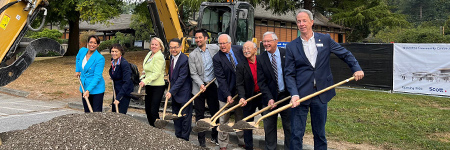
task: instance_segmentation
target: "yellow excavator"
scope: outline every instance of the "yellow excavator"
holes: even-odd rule
[[[149,0],[147,2],[149,11],[153,24],[156,36],[162,39],[166,48],[165,53],[167,56],[168,52],[168,41],[173,38],[178,38],[182,40],[183,47],[182,52],[187,54],[192,51],[195,47],[190,45],[195,45],[193,37],[188,36],[193,26],[195,30],[201,29],[207,31],[210,36],[210,43],[218,43],[218,36],[224,33],[230,35],[233,45],[241,45],[247,41],[257,41],[254,37],[255,28],[254,21],[254,9],[252,5],[247,2],[234,1],[221,3],[219,2],[203,2],[200,7],[196,21],[189,21],[189,25],[185,25],[180,19],[177,6],[174,0]]]
[[[28,30],[39,31],[44,26],[45,18],[47,14],[46,6],[48,6],[48,2],[45,0],[0,0],[0,61],[0,86],[4,86],[18,78],[23,72],[34,60],[36,53],[42,53],[44,54],[50,51],[53,51],[62,55],[66,52],[59,43],[51,39],[44,38],[31,41],[25,49],[18,49],[19,45],[22,39]],[[38,28],[34,28],[30,25],[40,12],[43,12],[42,22]]]

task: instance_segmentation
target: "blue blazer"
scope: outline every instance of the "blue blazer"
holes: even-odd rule
[[[109,70],[109,74],[111,78],[114,82],[114,89],[116,93],[116,99],[120,101],[123,97],[130,98],[131,96],[131,92],[133,92],[134,87],[133,83],[131,79],[131,70],[130,65],[126,59],[122,57],[119,66],[115,69],[113,74],[113,72],[112,66]]]
[[[299,95],[300,97],[304,97],[315,92],[314,87],[314,78],[316,81],[317,90],[321,90],[334,84],[330,66],[330,54],[333,53],[347,64],[353,72],[362,70],[358,62],[352,54],[352,53],[333,40],[329,34],[314,33],[317,50],[318,52],[315,67],[314,69],[304,53],[302,42],[300,36],[286,45],[285,72],[284,70],[286,86],[291,95]],[[336,94],[334,89],[333,89],[318,95],[323,104],[329,102]],[[301,104],[309,104],[311,100],[307,100]]]
[[[102,75],[105,64],[105,60],[103,56],[96,50],[89,59],[86,64],[83,70],[82,65],[82,63],[84,58],[88,51],[88,49],[84,47],[82,47],[79,51],[76,57],[76,72],[81,72],[80,78],[83,85],[85,91],[89,91],[91,95],[92,94],[97,94],[104,93],[105,89],[105,82]],[[81,85],[79,89],[81,93],[82,92]]]
[[[173,68],[172,76],[170,76],[170,67],[169,70],[170,90],[168,91],[170,92],[172,96],[172,100],[174,100],[178,103],[182,103],[181,104],[185,103],[191,98],[192,82],[190,75],[189,67],[188,58],[185,54],[180,52],[179,56],[174,69]],[[172,59],[172,56],[169,58]],[[171,66],[170,64],[169,67]]]
[[[227,102],[227,97],[230,96],[234,97],[236,93],[237,95],[236,88],[236,73],[230,62],[227,57],[226,54],[221,51],[218,51],[214,56],[213,58],[214,72],[216,79],[218,82],[218,99],[223,102]],[[236,58],[238,63],[240,63],[244,61],[247,61],[242,51],[242,46],[236,45],[232,45],[231,48]]]

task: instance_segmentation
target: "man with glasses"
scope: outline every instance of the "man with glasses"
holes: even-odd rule
[[[217,81],[206,89],[205,85],[214,79],[214,68],[212,58],[219,50],[218,46],[214,44],[206,44],[209,38],[207,32],[203,30],[196,30],[195,33],[195,40],[198,47],[193,50],[189,55],[189,63],[190,75],[192,79],[192,94],[194,95],[201,91],[203,92],[194,100],[195,119],[197,121],[204,118],[205,108],[205,98],[209,109],[210,114],[213,115],[219,110],[219,104],[217,94]],[[198,140],[201,147],[206,147],[205,140],[205,132],[198,132]],[[218,145],[217,137],[218,133],[217,131],[217,127],[213,127],[211,134],[211,142]]]
[[[176,112],[178,113],[181,108],[191,97],[191,91],[192,85],[191,78],[189,75],[188,57],[183,53],[181,53],[181,39],[175,38],[169,41],[169,47],[171,55],[170,60],[169,76],[170,84],[171,85],[169,90],[166,94],[166,98],[172,98],[172,112]],[[192,104],[190,104],[180,113],[186,115],[174,121],[175,134],[177,138],[180,138],[189,141],[189,136],[191,131],[192,115]]]
[[[270,110],[263,112],[263,115],[267,114],[271,111],[285,105],[289,103],[288,101],[282,103],[278,106],[273,104],[280,100],[290,95],[285,87],[286,81],[285,83],[283,71],[285,66],[285,49],[277,47],[278,40],[277,35],[273,32],[267,32],[263,34],[263,45],[266,51],[262,52],[257,59],[258,84],[261,90],[262,94],[262,101],[263,107],[272,106]],[[277,127],[278,113],[277,115],[273,115],[263,120],[264,124],[266,150],[275,150],[277,147]],[[290,108],[279,113],[281,117],[282,123],[283,128],[285,136],[284,143],[284,149],[289,149],[291,129],[290,128]]]
[[[242,46],[235,45],[231,45],[231,37],[226,34],[221,34],[218,39],[220,50],[213,58],[214,72],[217,81],[219,86],[218,89],[218,96],[220,108],[229,103],[229,106],[234,106],[239,102],[233,100],[232,97],[237,94],[236,89],[236,66],[246,60],[243,54],[242,50]],[[221,150],[226,149],[229,141],[228,133],[224,132],[219,132],[218,138],[219,142],[219,146]],[[235,121],[243,120],[243,115],[242,108],[238,108],[234,110],[235,114]],[[242,132],[236,132],[239,140],[239,145],[242,146],[244,145],[243,134]],[[224,124],[228,123],[229,117],[229,113],[220,118],[220,124]]]
[[[249,116],[255,112],[257,108],[261,109],[261,96],[258,97],[248,102],[246,100],[251,97],[259,93],[260,93],[260,89],[257,83],[257,60],[256,58],[257,48],[256,44],[248,40],[243,46],[243,53],[246,59],[237,65],[236,70],[236,86],[239,97],[240,98],[239,103],[242,103],[244,117]],[[252,130],[244,130],[244,134],[245,150],[253,150],[253,139]],[[253,118],[252,118],[247,121],[253,121]]]

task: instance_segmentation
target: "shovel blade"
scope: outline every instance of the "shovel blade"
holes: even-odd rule
[[[168,123],[168,121],[164,120],[156,119],[155,123],[155,127],[161,129],[163,129]]]

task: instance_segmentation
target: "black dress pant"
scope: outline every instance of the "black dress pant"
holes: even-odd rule
[[[89,95],[88,99],[91,106],[93,110],[93,112],[102,112],[103,101],[104,93],[99,93],[101,94],[89,94]],[[83,103],[85,113],[90,112],[86,102],[84,98],[83,97],[83,92],[82,95],[82,101]]]
[[[179,138],[189,141],[189,136],[192,129],[192,125],[191,127],[192,121],[192,114],[193,108],[192,103],[188,105],[187,106],[187,107],[182,110],[181,114],[185,114],[186,115],[173,121],[174,122],[175,134],[177,138]],[[172,111],[178,113],[180,110],[186,103],[179,103],[175,101],[172,97]]]
[[[219,109],[219,103],[217,93],[217,87],[215,83],[212,83],[207,89],[194,100],[194,105],[196,122],[197,121],[206,117],[204,116],[205,110],[205,98],[207,103],[210,111],[211,117],[215,114],[216,114]],[[205,144],[205,132],[199,132],[198,135],[198,140],[200,144]],[[216,140],[217,141],[218,132],[217,131],[217,127],[213,127],[211,135],[211,138]],[[218,122],[219,121],[215,122],[218,123]]]
[[[145,110],[149,124],[154,127],[155,127],[155,123],[156,119],[159,119],[159,114],[158,114],[161,101],[164,93],[165,87],[163,86],[154,86],[146,85],[145,88],[146,88],[145,105]]]
[[[261,100],[262,102],[262,96],[260,96],[248,102],[246,106],[243,107],[243,116],[245,117],[249,116],[254,113],[255,113],[256,109],[256,108],[261,109],[262,105]],[[245,149],[250,150],[254,149],[253,148],[253,137],[252,130],[244,130],[244,135]],[[254,118],[250,118],[250,119],[246,121],[250,122],[254,121]],[[256,93],[255,94],[255,95],[259,93],[260,92]]]
[[[125,96],[119,101],[120,103],[118,105],[119,113],[126,114],[129,106],[131,97]],[[115,103],[114,105],[114,100],[113,98],[112,105],[112,112],[116,112]]]

